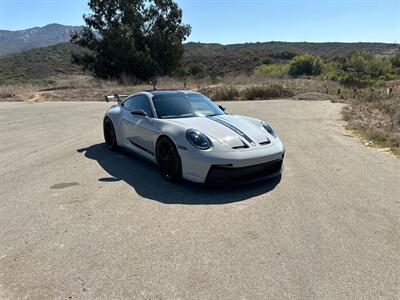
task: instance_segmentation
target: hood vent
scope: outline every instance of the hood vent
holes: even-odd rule
[[[242,144],[243,145],[236,146],[234,146],[231,148],[236,150],[237,149],[245,149],[250,147],[242,141],[241,140]]]
[[[267,145],[271,143],[269,139],[265,140],[267,141],[261,142],[258,144],[262,146]]]

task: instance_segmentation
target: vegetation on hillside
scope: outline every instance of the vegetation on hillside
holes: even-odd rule
[[[336,57],[344,57],[353,52],[369,52],[381,55],[390,55],[399,49],[397,44],[369,43],[318,43],[296,42],[265,42],[263,43],[252,43],[225,45],[217,44],[193,43],[185,44],[185,50],[183,58],[183,65],[190,66],[196,66],[200,68],[203,76],[215,77],[231,73],[237,74],[238,73],[251,74],[255,68],[261,65],[288,63],[294,56],[304,54],[310,54],[319,57],[325,61],[330,62]]]
[[[329,73],[325,77],[326,79],[330,79],[338,81],[347,86],[352,86],[361,87],[370,86],[380,81],[385,81],[393,79],[400,74],[399,70],[395,65],[396,62],[392,63],[393,61],[388,57],[380,57],[368,52],[362,52],[358,53],[353,53],[343,58],[339,58],[336,62],[331,63],[328,67]]]
[[[283,78],[288,77],[288,68],[292,58],[302,51],[313,49],[313,55],[326,59],[322,69],[321,78],[337,80],[338,62],[334,61],[334,57],[344,57],[346,53],[350,53],[362,48],[376,54],[394,53],[395,45],[388,44],[352,43],[347,44],[337,43],[326,43],[332,47],[329,52],[329,48],[326,44],[314,43],[296,43],[270,42],[268,43],[253,43],[223,46],[218,44],[209,44],[193,43],[183,44],[184,52],[181,68],[175,73],[178,78],[212,78],[217,81],[221,81],[222,76],[237,76],[241,74],[248,76],[254,73],[260,77],[265,76],[275,78]],[[82,54],[83,49],[71,43],[64,43],[58,45],[30,50],[24,53],[0,57],[0,84],[32,81],[34,82],[48,80],[51,75],[75,74],[82,71],[79,66],[72,64],[71,59],[72,53]],[[298,44],[299,48],[297,52],[293,50]],[[394,67],[397,60],[393,57]],[[400,58],[396,59],[400,62]]]
[[[81,69],[79,66],[72,64],[71,59],[72,54],[76,52],[83,52],[84,50],[77,46],[67,43],[64,43],[53,46],[33,49],[26,52],[11,55],[0,58],[0,85],[7,85],[25,83],[42,83],[51,80],[50,77],[59,74],[69,75],[82,73]]]
[[[331,80],[339,82],[345,86],[361,88],[374,85],[373,84],[394,79],[396,76],[400,76],[400,53],[393,56],[379,56],[369,52],[354,52],[344,57],[337,57],[332,61],[324,61],[319,57],[308,54],[299,55],[294,57],[289,63],[277,64],[270,64],[258,66],[254,69],[254,73],[259,76],[284,77],[290,76],[293,77],[306,76],[310,77],[315,76],[319,76],[325,80]]]

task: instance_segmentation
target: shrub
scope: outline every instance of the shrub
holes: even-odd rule
[[[282,51],[280,52],[276,52],[271,54],[271,57],[278,59],[289,60],[293,59],[294,57],[298,55],[297,53],[289,51]]]
[[[392,57],[391,58],[391,63],[393,68],[396,69],[397,69],[398,73],[400,70],[400,53],[397,54]]]
[[[219,87],[221,88],[216,88],[212,96],[213,99],[218,101],[219,100],[234,100],[239,98],[239,92],[237,88],[233,87]]]
[[[240,98],[244,100],[268,99],[280,98],[284,98],[293,96],[293,91],[287,88],[277,84],[272,84],[274,85],[266,86],[256,86],[248,87],[240,91]]]
[[[348,86],[357,86],[361,87],[374,84],[379,81],[389,80],[394,78],[394,72],[390,60],[384,57],[378,57],[370,53],[353,53],[347,56],[340,64],[339,78],[339,82]]]
[[[237,100],[239,97],[239,91],[237,88],[230,86],[226,86],[228,87],[220,87],[204,88],[199,90],[200,93],[204,94],[211,99],[215,100],[216,101],[233,100]]]
[[[265,65],[265,64],[255,68],[254,72],[256,76],[268,75],[272,77],[281,78],[282,78],[288,75],[289,65],[287,64],[277,64]]]
[[[214,84],[218,84],[223,82],[224,81],[224,77],[223,74],[211,74],[209,75],[210,81]]]
[[[357,87],[361,88],[389,80],[394,79],[397,73],[400,73],[400,69],[396,69],[397,60],[396,55],[390,59],[386,57],[380,57],[371,53],[361,52],[353,52],[345,57],[337,58],[334,62],[323,64],[322,67],[321,78],[337,81],[346,86]],[[400,64],[400,55],[398,64]]]
[[[272,59],[269,57],[267,57],[262,60],[262,64],[267,65],[267,64],[271,64],[272,63]]]
[[[329,62],[331,63],[326,63],[322,65],[321,74],[320,73],[321,78],[325,80],[329,80],[338,81],[340,76],[341,71],[339,63],[333,62]]]
[[[295,77],[303,75],[309,75],[307,76],[315,75],[319,75],[321,72],[322,67],[323,63],[321,59],[309,54],[303,54],[305,55],[301,55],[294,57],[289,67],[289,74]]]

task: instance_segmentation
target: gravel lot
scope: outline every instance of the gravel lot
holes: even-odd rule
[[[243,114],[269,120],[277,130],[286,147],[285,170],[281,181],[231,188],[210,188],[188,184],[171,184],[162,179],[153,165],[124,152],[110,153],[102,143],[102,118],[108,103],[0,103],[0,299],[109,299],[128,298],[151,299],[240,299],[400,299],[400,161],[388,154],[364,147],[342,128],[340,112],[343,105],[320,101],[278,101],[224,102],[230,114]]]

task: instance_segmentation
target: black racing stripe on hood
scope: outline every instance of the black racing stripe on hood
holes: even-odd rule
[[[214,116],[209,116],[208,118],[223,125],[227,127],[242,137],[249,143],[253,145],[255,145],[254,141],[248,136],[238,128],[224,120],[218,118]]]

